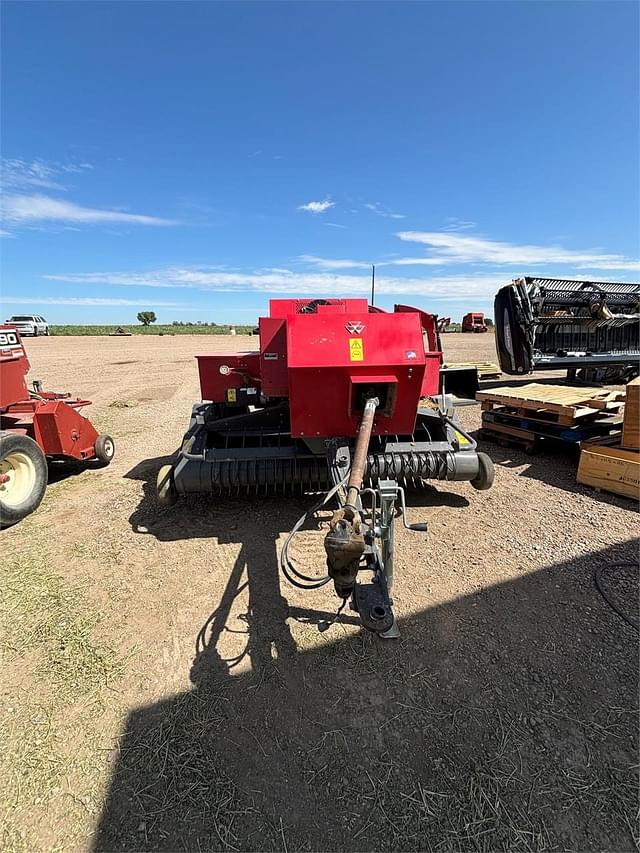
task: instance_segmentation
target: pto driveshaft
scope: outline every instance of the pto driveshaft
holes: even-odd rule
[[[337,595],[343,598],[349,597],[352,593],[361,558],[365,549],[362,521],[358,508],[359,496],[367,462],[367,454],[377,406],[379,402],[378,398],[369,398],[366,402],[362,419],[359,426],[350,474],[347,486],[346,504],[334,513],[324,543],[327,559],[328,572],[333,580]]]

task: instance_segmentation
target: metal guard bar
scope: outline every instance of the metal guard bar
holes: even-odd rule
[[[258,492],[272,490],[295,492],[304,489],[324,489],[332,482],[324,457],[239,459],[208,461],[181,456],[175,466],[174,481],[178,494],[204,493],[215,494],[254,489]],[[395,479],[402,483],[418,485],[420,480],[472,480],[478,475],[479,466],[476,451],[453,451],[426,451],[407,453],[375,453],[367,456],[363,479],[365,485],[376,485],[379,480]]]

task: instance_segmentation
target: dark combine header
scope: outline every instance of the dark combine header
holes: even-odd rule
[[[525,374],[534,370],[567,369],[571,371],[601,368],[618,372],[623,381],[637,375],[640,358],[640,283],[593,281],[524,276],[499,290],[495,300],[496,344],[502,369],[509,374]]]

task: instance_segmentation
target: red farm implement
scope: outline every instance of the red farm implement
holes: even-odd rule
[[[471,312],[464,315],[462,322],[461,329],[462,332],[481,333],[489,331],[483,312]]]
[[[190,424],[174,463],[161,469],[158,476],[158,497],[161,505],[171,505],[179,496],[194,493],[228,494],[287,493],[297,490],[322,492],[321,500],[297,522],[283,546],[279,565],[289,581],[298,587],[313,589],[332,581],[343,607],[348,600],[366,628],[386,637],[398,636],[390,597],[393,574],[393,525],[398,512],[407,529],[425,531],[427,525],[407,523],[405,488],[433,480],[469,481],[476,489],[487,489],[493,482],[493,464],[455,419],[451,399],[442,392],[441,357],[436,317],[400,304],[391,314],[369,306],[365,299],[270,300],[270,316],[259,318],[259,351],[197,356],[202,400],[193,407]],[[338,503],[325,539],[327,575],[310,576],[300,572],[288,554],[292,538],[312,513],[333,501]]]
[[[98,434],[89,420],[78,411],[91,403],[87,400],[71,399],[70,395],[43,391],[39,382],[34,382],[31,389],[27,386],[26,377],[30,367],[21,338],[15,327],[0,324],[0,524],[5,525],[17,522],[36,509],[44,496],[48,479],[48,460],[84,461],[97,460],[107,463],[113,458],[115,447],[113,440],[108,436]]]

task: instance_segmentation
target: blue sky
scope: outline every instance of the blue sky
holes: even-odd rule
[[[401,300],[456,319],[469,309],[490,311],[496,288],[520,273],[626,280],[639,280],[638,145],[638,4],[625,2],[243,3],[132,2],[2,3],[2,135],[3,181],[2,296],[4,313],[43,313],[51,322],[133,322],[139,309],[154,309],[160,319],[252,323],[273,295],[367,295],[371,263],[376,262],[378,303],[386,308]]]

